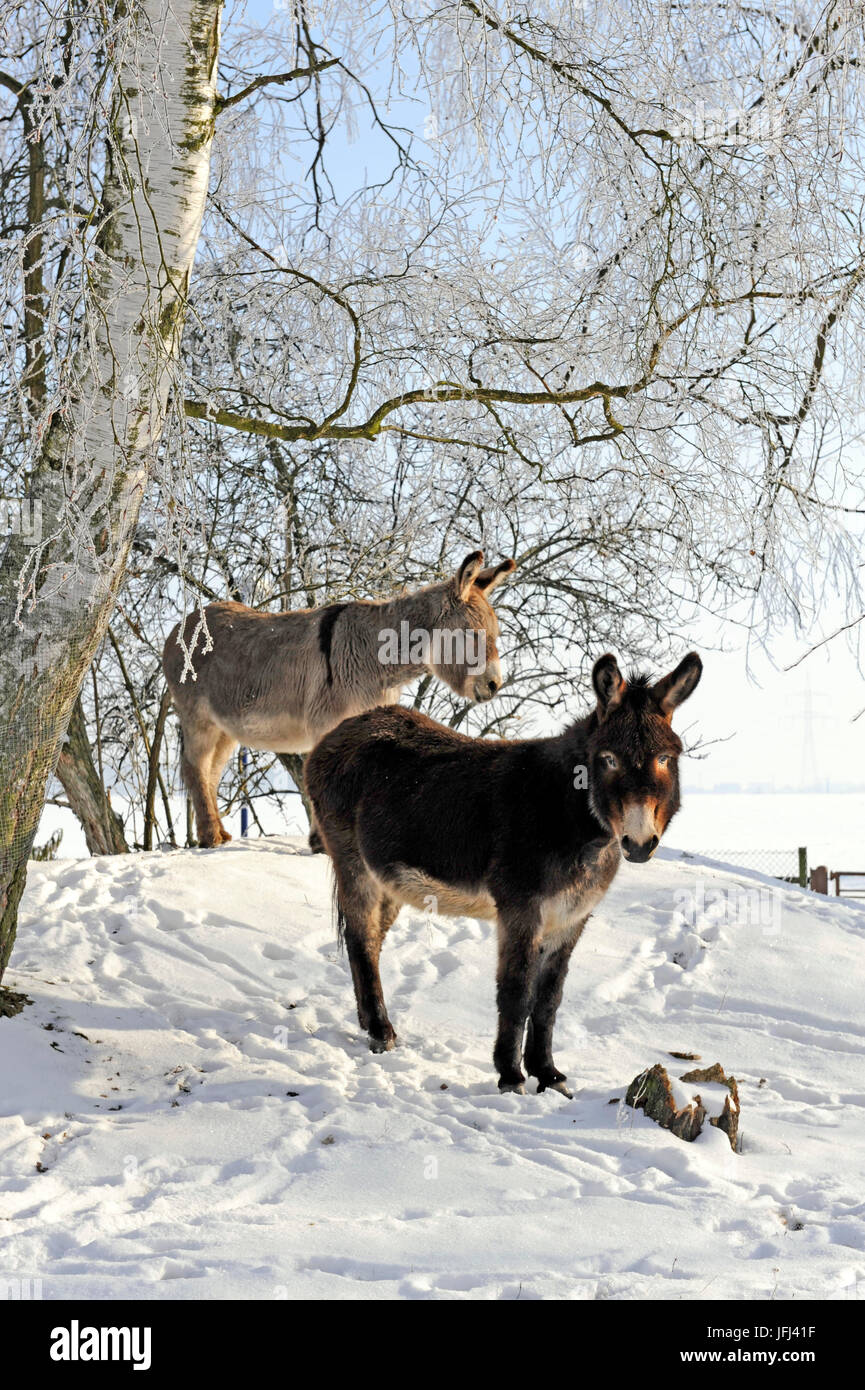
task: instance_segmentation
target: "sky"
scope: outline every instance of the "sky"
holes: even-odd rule
[[[677,721],[680,732],[693,722],[692,734],[704,740],[725,740],[704,748],[705,757],[689,759],[682,776],[693,789],[706,789],[727,783],[768,784],[776,790],[795,789],[840,790],[852,784],[865,788],[865,716],[854,718],[865,706],[865,679],[842,638],[819,650],[788,672],[784,668],[808,651],[809,641],[782,636],[772,640],[772,659],[759,650],[747,651],[737,638],[727,638],[732,649],[723,653],[702,647],[704,674],[700,685]]]

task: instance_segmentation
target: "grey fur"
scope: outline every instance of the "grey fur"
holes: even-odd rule
[[[262,612],[231,601],[214,602],[204,610],[213,649],[191,651],[192,672],[183,677],[185,660],[179,624],[172,630],[163,650],[163,668],[182,731],[182,772],[194,804],[199,843],[207,848],[231,839],[218,814],[216,793],[220,777],[237,744],[282,753],[305,753],[342,720],[380,704],[396,704],[404,687],[423,673],[435,674],[465,699],[491,699],[503,680],[496,647],[499,627],[486,595],[515,567],[512,560],[483,570],[483,552],[475,551],[465,559],[453,579],[392,598],[281,613]],[[483,631],[485,639],[486,668],[478,675],[468,663],[399,662],[385,665],[380,658],[382,631],[400,631],[404,622],[413,630]],[[183,620],[184,641],[189,649],[201,621],[197,610]]]

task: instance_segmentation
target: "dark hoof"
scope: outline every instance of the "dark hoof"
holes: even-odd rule
[[[310,851],[314,854],[323,854],[327,853],[324,843],[318,831],[313,829],[308,838],[308,844]]]
[[[528,1067],[530,1074],[536,1077],[538,1083],[537,1090],[538,1095],[547,1089],[555,1090],[568,1098],[572,1098],[572,1093],[565,1083],[567,1079],[565,1075],[557,1070],[553,1065],[539,1065],[538,1068]]]
[[[570,1100],[573,1098],[573,1092],[566,1086],[564,1077],[561,1081],[543,1083],[539,1081],[537,1088],[538,1095],[548,1089],[557,1091]]]
[[[500,1078],[498,1084],[498,1088],[501,1093],[506,1093],[525,1094],[525,1078],[512,1079],[508,1080]]]
[[[370,1051],[376,1054],[380,1054],[394,1049],[396,1042],[396,1036],[394,1032],[390,1036],[383,1038],[370,1037],[369,1042]]]

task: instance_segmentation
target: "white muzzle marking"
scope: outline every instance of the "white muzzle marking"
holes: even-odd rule
[[[622,837],[627,837],[637,845],[642,845],[647,842],[657,833],[655,823],[654,811],[648,802],[631,802],[624,809]]]

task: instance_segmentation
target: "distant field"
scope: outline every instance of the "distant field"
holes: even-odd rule
[[[865,869],[865,793],[798,794],[794,793],[766,794],[735,793],[714,795],[710,793],[688,794],[685,768],[683,807],[670,829],[665,843],[672,847],[704,852],[741,849],[781,850],[807,845],[809,865],[824,864],[831,869]]]

